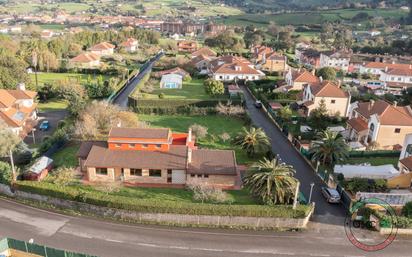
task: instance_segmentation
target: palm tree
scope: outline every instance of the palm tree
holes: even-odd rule
[[[255,196],[260,198],[264,203],[269,205],[289,203],[293,200],[298,180],[293,177],[295,171],[293,167],[282,162],[278,159],[269,160],[265,158],[262,160],[252,165],[244,179],[245,185],[251,192]]]
[[[313,147],[309,150],[312,155],[312,160],[318,161],[324,165],[328,165],[329,167],[333,167],[337,163],[342,161],[348,158],[348,147],[343,138],[341,134],[327,130],[317,133],[317,140],[313,142]]]
[[[235,144],[241,146],[243,150],[244,149],[245,149],[249,157],[254,156],[257,154],[263,154],[267,153],[270,149],[270,141],[268,137],[265,133],[261,128],[257,128],[251,127],[248,131],[244,126],[242,130],[238,135],[237,135],[234,141]]]

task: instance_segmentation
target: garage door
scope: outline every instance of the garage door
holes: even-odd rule
[[[175,184],[185,184],[186,182],[186,175],[184,170],[173,170],[172,173],[172,183]]]

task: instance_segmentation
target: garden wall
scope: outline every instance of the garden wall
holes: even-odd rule
[[[89,215],[93,215],[106,218],[141,223],[171,225],[182,226],[205,227],[236,228],[259,229],[274,229],[278,230],[305,229],[313,212],[313,207],[306,217],[293,219],[293,218],[250,217],[231,216],[191,215],[168,213],[145,213],[98,206],[85,203],[61,199],[22,191],[16,190],[12,191],[9,186],[0,184],[0,193],[15,198],[35,201],[37,202],[50,204],[58,208],[68,209]]]

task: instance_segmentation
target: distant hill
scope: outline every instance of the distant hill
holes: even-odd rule
[[[355,7],[361,5],[366,5],[371,8],[377,7],[381,4],[382,0],[286,0],[288,1],[282,0],[223,0],[226,4],[240,7],[244,9],[245,11],[255,13],[255,12],[274,11],[297,10],[319,9],[327,7],[328,8],[342,8]],[[397,6],[408,5],[409,0],[388,0],[384,1],[387,7],[393,7]]]

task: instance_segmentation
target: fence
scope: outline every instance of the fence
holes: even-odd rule
[[[47,257],[98,257],[94,256],[85,254],[70,252],[36,244],[9,238],[5,238],[0,241],[0,253],[9,250],[14,250],[26,253]]]
[[[348,194],[344,189],[344,188],[339,185],[337,185],[336,189],[339,193],[341,197],[341,201],[343,206],[348,210],[350,209],[352,201],[351,197]]]

